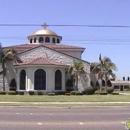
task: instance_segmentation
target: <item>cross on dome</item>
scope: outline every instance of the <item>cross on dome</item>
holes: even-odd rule
[[[45,30],[49,25],[48,26],[45,22],[43,25],[40,25],[44,27]]]

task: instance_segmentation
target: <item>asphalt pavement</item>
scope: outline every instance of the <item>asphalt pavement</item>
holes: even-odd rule
[[[31,107],[0,107],[0,130],[125,130],[124,124],[125,124],[126,119],[130,118],[130,107],[97,107],[77,108],[49,108],[35,107],[37,108]]]

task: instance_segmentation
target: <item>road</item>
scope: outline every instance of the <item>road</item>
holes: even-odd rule
[[[0,130],[125,130],[124,123],[126,119],[130,118],[130,107],[96,107],[76,108],[42,108],[38,107],[34,108],[28,107],[0,107]]]

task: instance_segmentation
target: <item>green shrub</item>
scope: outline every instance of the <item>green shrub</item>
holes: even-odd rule
[[[89,95],[90,95],[94,94],[94,90],[93,87],[89,86],[91,87],[85,87],[83,93]]]
[[[107,87],[107,93],[110,94],[114,91],[114,88],[112,87]]]
[[[29,93],[28,91],[29,95],[34,95],[35,94],[34,91],[29,91]]]
[[[74,93],[76,94],[74,95],[82,95],[84,94],[78,91]]]
[[[51,96],[55,96],[55,93],[49,93],[46,95]]]
[[[21,91],[16,92],[19,94],[17,95],[24,95],[24,93],[25,92]]]
[[[75,95],[75,91],[71,91],[70,94],[71,95]]]
[[[55,95],[65,95],[65,92],[56,92]]]
[[[78,91],[72,91],[71,90],[70,95],[76,95],[76,92],[80,92]]]
[[[65,93],[65,95],[70,96],[70,93]]]
[[[43,92],[39,92],[41,91],[37,92],[37,95],[43,95]]]
[[[4,91],[0,91],[0,95],[5,95],[7,93]]]
[[[100,95],[107,95],[107,92],[101,92]]]
[[[70,95],[82,95],[84,94],[78,91],[72,91],[71,90]]]
[[[114,92],[110,94],[114,95],[118,95],[120,94],[116,92]]]
[[[99,88],[93,88],[94,94],[95,92],[95,91],[99,90],[97,89]]]
[[[45,92],[44,95],[48,95],[49,92]]]
[[[17,94],[16,91],[8,91],[7,94],[10,95],[16,95]]]
[[[96,90],[94,93],[94,94],[99,95],[100,95],[101,91],[100,90]]]
[[[67,88],[66,86],[66,92],[69,93],[74,90],[72,89],[74,88]]]

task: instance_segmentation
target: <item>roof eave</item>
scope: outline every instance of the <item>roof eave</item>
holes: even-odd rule
[[[70,66],[64,65],[60,65],[50,64],[52,65],[48,64],[29,64],[31,65],[25,64],[23,64],[19,65],[21,64],[17,65],[16,64],[12,66],[14,66],[14,68],[30,67],[35,67],[36,66],[41,67],[45,66],[43,67],[55,67],[53,66],[63,68],[68,68]]]

